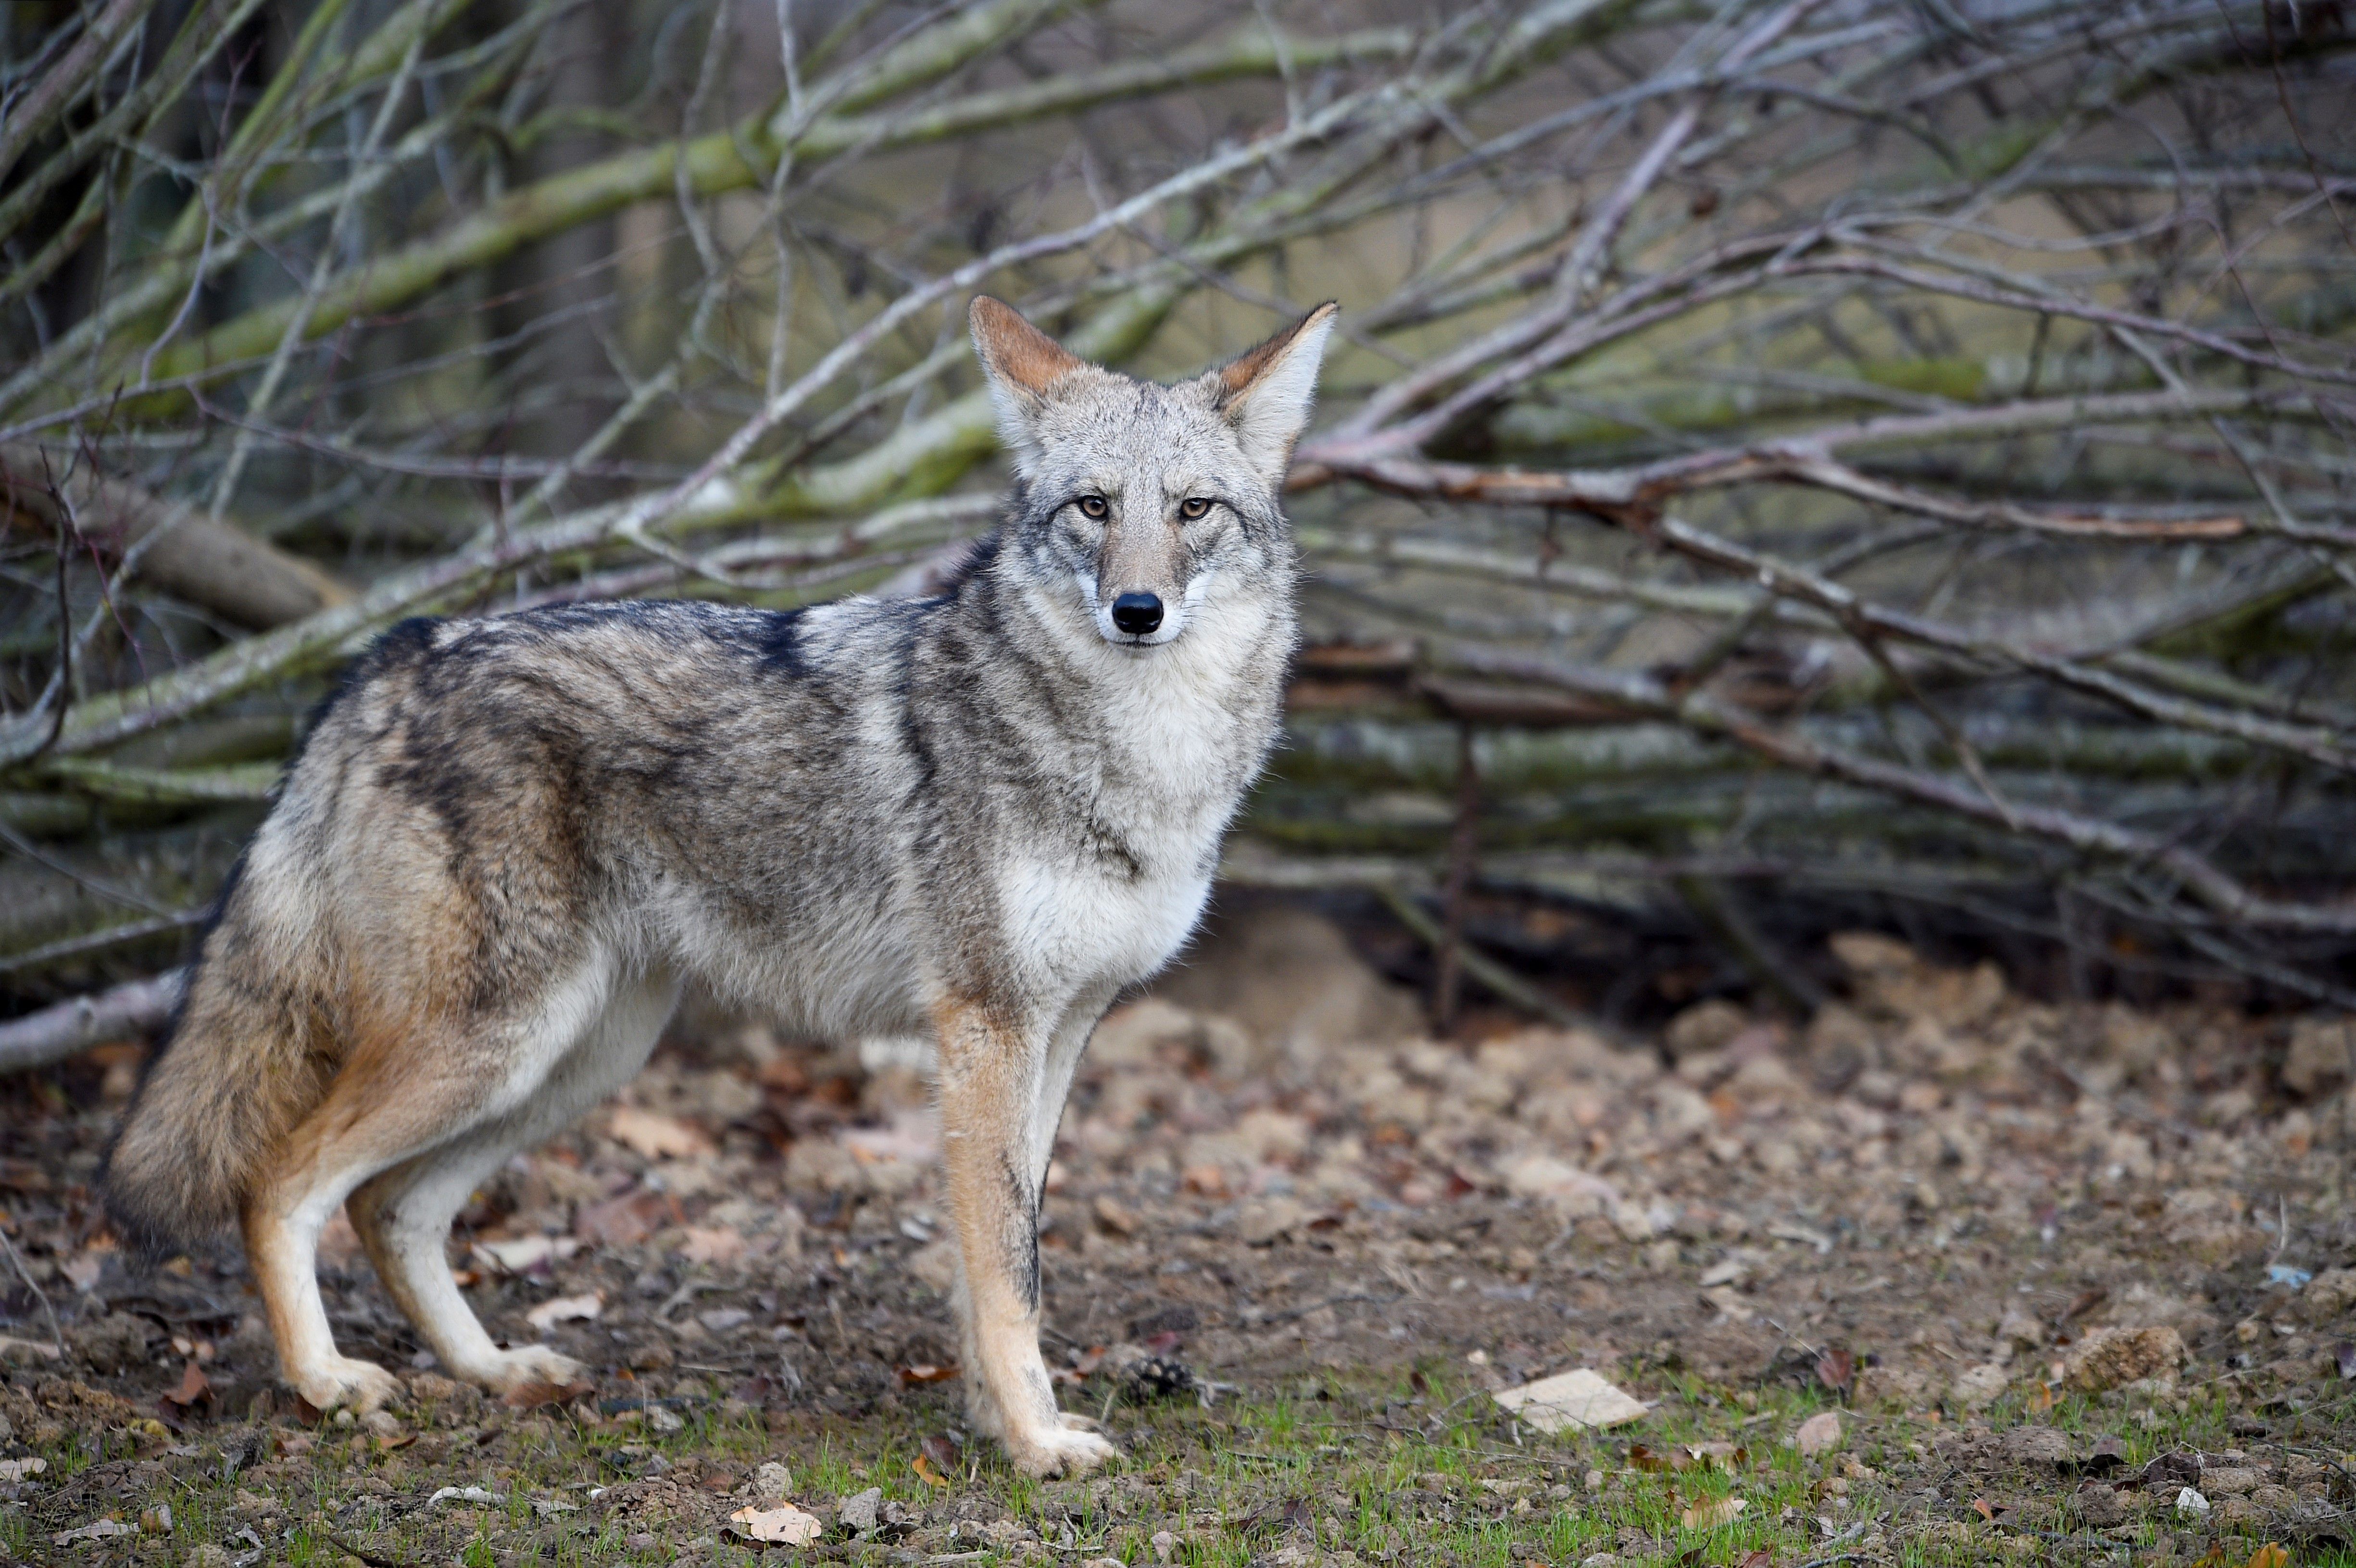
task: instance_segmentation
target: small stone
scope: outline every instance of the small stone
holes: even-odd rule
[[[1278,1196],[1260,1199],[1246,1205],[1235,1220],[1234,1235],[1247,1245],[1255,1246],[1269,1244],[1300,1228],[1310,1217],[1304,1207],[1295,1199]]]
[[[2090,1528],[2105,1529],[2126,1522],[2127,1511],[2115,1488],[2103,1484],[2089,1484],[2075,1494],[2074,1504],[2079,1518]]]
[[[2211,1506],[2208,1498],[2199,1490],[2188,1485],[2180,1488],[2175,1500],[2175,1509],[2181,1515],[2202,1516],[2210,1513]]]
[[[752,1494],[755,1499],[764,1503],[772,1504],[787,1499],[793,1489],[793,1477],[787,1466],[776,1461],[762,1463],[756,1469],[751,1482]]]
[[[2073,1454],[2073,1444],[2069,1434],[2049,1425],[2026,1425],[2006,1433],[2001,1442],[2001,1450],[2006,1458],[2016,1464],[2027,1465],[2059,1466],[2068,1461]]]
[[[2254,1467],[2230,1466],[2203,1467],[2201,1485],[2203,1491],[2211,1498],[2244,1495],[2252,1492],[2267,1479],[2266,1472]]]
[[[840,1530],[862,1533],[877,1529],[883,1496],[881,1487],[873,1487],[844,1498],[838,1504],[836,1522]]]
[[[2171,1380],[2189,1355],[2181,1335],[2172,1326],[2097,1329],[2072,1348],[2065,1360],[2063,1380],[2071,1387],[2088,1392],[2099,1392],[2147,1380]]]
[[[1810,1417],[1800,1425],[1794,1434],[1794,1442],[1803,1457],[1813,1458],[1839,1448],[1843,1438],[1842,1421],[1837,1412],[1825,1411]]]
[[[1167,1563],[1173,1562],[1177,1549],[1180,1543],[1178,1538],[1167,1529],[1156,1531],[1151,1539],[1150,1543],[1157,1563]]]

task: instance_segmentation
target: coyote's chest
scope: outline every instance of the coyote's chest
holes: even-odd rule
[[[1155,682],[1130,697],[1098,745],[1079,757],[1065,820],[1044,835],[1023,843],[1005,861],[1002,887],[1017,940],[1030,960],[1065,983],[1089,989],[1131,983],[1157,972],[1176,953],[1200,918],[1216,867],[1221,840],[1260,763],[1273,720],[1274,699],[1262,693],[1202,688],[1191,682]]]

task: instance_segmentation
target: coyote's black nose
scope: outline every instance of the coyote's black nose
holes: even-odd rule
[[[1151,633],[1161,625],[1164,608],[1158,596],[1148,593],[1126,593],[1117,596],[1112,607],[1112,617],[1115,626],[1123,633],[1141,636]]]

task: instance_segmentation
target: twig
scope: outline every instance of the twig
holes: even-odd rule
[[[48,1294],[34,1279],[28,1268],[9,1235],[5,1225],[0,1225],[0,1248],[5,1248],[16,1273],[39,1303],[52,1335],[51,1345],[59,1355],[64,1354],[66,1344],[59,1322]]]

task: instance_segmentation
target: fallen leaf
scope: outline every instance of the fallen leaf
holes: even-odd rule
[[[103,1253],[93,1251],[85,1252],[60,1264],[59,1269],[79,1292],[89,1292],[96,1286],[103,1269],[105,1257]]]
[[[926,1455],[920,1453],[912,1463],[912,1467],[919,1477],[929,1485],[940,1488],[948,1488],[951,1484],[950,1480],[938,1470]]]
[[[516,1386],[504,1395],[501,1402],[511,1410],[527,1411],[567,1403],[594,1390],[594,1384],[585,1381],[568,1384],[560,1384],[536,1380]]]
[[[140,1533],[137,1526],[109,1519],[100,1519],[83,1526],[53,1534],[51,1539],[54,1545],[66,1545],[84,1541],[101,1540]]]
[[[1855,1381],[1856,1363],[1852,1353],[1844,1348],[1834,1347],[1827,1349],[1818,1357],[1814,1369],[1817,1380],[1828,1390],[1846,1397]]]
[[[1674,1469],[1674,1461],[1654,1454],[1646,1444],[1638,1444],[1631,1446],[1627,1455],[1627,1463],[1633,1468],[1644,1473],[1665,1473]]]
[[[2040,1382],[2031,1385],[2026,1402],[2030,1413],[2041,1414],[2049,1412],[2055,1407],[2056,1400],[2052,1389],[2045,1383]]]
[[[1647,1414],[1647,1407],[1590,1369],[1580,1369],[1492,1394],[1494,1402],[1549,1435],[1569,1429],[1598,1430],[1623,1424]]]
[[[574,1234],[587,1242],[615,1248],[636,1246],[671,1216],[662,1195],[643,1189],[579,1208],[573,1222]]]
[[[747,1249],[746,1240],[739,1230],[724,1227],[689,1227],[686,1230],[686,1239],[680,1250],[681,1259],[691,1263],[723,1265],[740,1259]]]
[[[581,1242],[573,1237],[537,1235],[477,1241],[472,1247],[473,1257],[486,1267],[512,1275],[550,1271],[555,1262],[568,1259],[580,1251]]]
[[[46,1459],[37,1456],[16,1459],[0,1460],[0,1482],[15,1483],[46,1472],[48,1466]]]
[[[1826,1411],[1809,1417],[1795,1432],[1794,1442],[1803,1456],[1812,1458],[1838,1448],[1843,1441],[1843,1429],[1840,1416],[1837,1412]]]
[[[746,1537],[757,1542],[803,1546],[818,1541],[824,1531],[823,1522],[816,1517],[787,1502],[771,1509],[746,1507],[730,1514],[729,1520]]]
[[[2270,1541],[2259,1546],[2247,1561],[2244,1568],[2288,1568],[2290,1554],[2286,1547],[2279,1543]]]
[[[568,1322],[594,1320],[600,1316],[603,1305],[602,1291],[593,1291],[584,1294],[553,1297],[525,1313],[526,1323],[544,1336],[556,1325]]]
[[[709,1157],[717,1154],[717,1147],[707,1134],[684,1121],[636,1107],[621,1106],[613,1111],[608,1126],[608,1135],[648,1159]]]
[[[1730,1497],[1721,1498],[1701,1500],[1684,1509],[1679,1516],[1682,1526],[1688,1530],[1704,1530],[1714,1529],[1730,1523],[1747,1509],[1747,1500],[1738,1498]]]
[[[925,1436],[920,1443],[920,1452],[944,1473],[954,1473],[963,1463],[962,1444],[954,1437],[945,1434],[935,1434]]]
[[[164,1401],[184,1409],[210,1397],[211,1387],[209,1380],[194,1359],[186,1362],[183,1376],[174,1390],[161,1396]]]
[[[958,1366],[943,1366],[918,1363],[902,1366],[898,1370],[899,1380],[905,1385],[926,1384],[955,1380],[960,1375]]]
[[[427,1500],[427,1507],[434,1507],[447,1501],[492,1506],[504,1506],[508,1500],[507,1496],[478,1486],[444,1487],[432,1493]]]
[[[1760,1548],[1751,1552],[1740,1560],[1738,1568],[1772,1568],[1775,1559],[1773,1552],[1767,1548]]]
[[[1987,1521],[1993,1522],[1996,1511],[1989,1500],[1985,1496],[1975,1498],[1969,1506]]]

